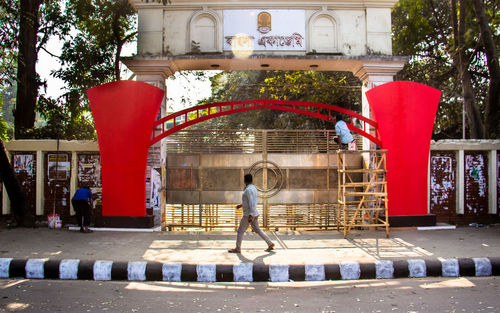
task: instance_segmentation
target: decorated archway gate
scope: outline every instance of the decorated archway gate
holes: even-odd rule
[[[199,121],[219,116],[253,109],[266,108],[295,111],[299,113],[331,120],[331,111],[339,111],[333,106],[305,103],[267,103],[268,100],[220,104],[211,104],[204,107],[188,110],[154,121],[164,92],[143,82],[123,81],[99,86],[89,90],[88,94],[98,135],[101,158],[103,194],[103,216],[123,220],[128,217],[138,219],[146,217],[145,198],[146,161],[149,146],[167,135],[173,129],[180,130]],[[367,93],[374,116],[383,123],[378,124],[361,116],[354,116],[373,127],[377,127],[381,139],[360,128],[350,125],[352,130],[379,143],[381,147],[388,150],[387,160],[388,180],[389,214],[395,216],[427,216],[427,164],[433,123],[440,95],[439,91],[424,85],[407,82],[395,82],[376,87]],[[158,128],[159,133],[150,138],[154,126]],[[172,128],[166,127],[168,120],[173,120]],[[208,110],[206,115],[200,114],[200,110]],[[343,113],[354,115],[343,109]],[[176,120],[183,115],[183,121]]]

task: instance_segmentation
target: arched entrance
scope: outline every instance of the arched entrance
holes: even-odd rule
[[[336,153],[338,146],[334,142],[335,131],[331,131],[337,113],[343,113],[352,132],[359,134],[358,141],[364,136],[377,145],[381,145],[377,132],[377,123],[355,112],[339,107],[322,103],[258,99],[207,104],[186,109],[169,115],[155,122],[155,132],[150,144],[166,139],[166,169],[165,173],[166,203],[164,210],[164,224],[169,229],[199,229],[212,230],[231,229],[237,226],[241,211],[234,211],[234,205],[240,202],[243,173],[251,173],[254,177],[254,183],[259,191],[260,224],[266,228],[304,228],[325,229],[335,227],[337,207],[337,166]],[[217,117],[262,109],[291,112],[325,120],[332,124],[329,130],[229,130],[225,129],[209,130],[189,128],[199,123]],[[358,154],[349,156],[350,166],[362,167],[363,157]]]
[[[120,81],[99,86],[89,90],[88,94],[98,135],[101,156],[103,197],[103,216],[118,217],[145,217],[145,172],[149,146],[154,142],[150,137],[154,125],[164,125],[167,120],[181,116],[187,117],[188,112],[200,111],[191,109],[154,122],[164,92],[146,83],[127,81]],[[381,134],[387,141],[379,141],[383,148],[389,148],[387,167],[392,176],[388,176],[388,189],[389,201],[398,205],[393,212],[415,214],[426,212],[426,192],[425,171],[429,150],[431,132],[440,92],[425,85],[407,82],[396,82],[378,87],[368,94],[377,118],[384,121]],[[315,104],[316,111],[297,110],[298,103],[283,103],[265,104],[267,100],[262,100],[261,105],[249,104],[230,104],[232,113],[259,108],[273,108],[299,111],[303,114],[329,118],[336,107]],[[198,120],[211,118],[210,115],[200,117],[198,113],[197,117],[176,126],[181,129]],[[225,114],[221,104],[209,104],[204,109],[218,107],[212,117]],[[321,114],[321,108],[330,110],[328,114]],[[164,128],[158,138],[170,130]],[[351,124],[351,129],[361,133],[360,128],[354,128]],[[408,175],[412,175],[414,179],[408,179]],[[369,119],[362,119],[368,124]],[[408,198],[413,199],[410,205]],[[309,107],[306,102],[303,107]],[[378,125],[372,121],[372,126]]]
[[[378,136],[377,129],[377,122],[367,118],[355,112],[336,106],[322,103],[318,103],[298,101],[289,101],[266,99],[259,99],[255,100],[251,100],[211,103],[186,109],[166,116],[158,120],[154,124],[155,131],[150,144],[154,144],[166,137],[185,128],[210,119],[232,114],[237,113],[261,109],[268,109],[284,111],[310,116],[332,122],[335,122],[335,113],[341,113],[350,116],[349,129],[368,139],[372,142],[380,146],[381,142]],[[355,118],[361,127],[357,127],[354,122]]]

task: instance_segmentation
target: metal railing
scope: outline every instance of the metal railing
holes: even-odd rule
[[[185,128],[210,119],[236,113],[260,109],[269,109],[290,112],[305,115],[332,122],[336,122],[334,116],[338,113],[342,113],[350,116],[347,125],[350,130],[358,134],[367,138],[376,144],[381,145],[377,130],[378,126],[377,122],[365,117],[358,113],[336,106],[327,104],[310,102],[296,101],[289,101],[266,99],[257,99],[251,100],[211,103],[190,108],[170,114],[156,121],[153,126],[154,131],[151,141],[151,145]]]
[[[263,153],[265,146],[268,153],[333,153],[338,149],[338,145],[332,140],[335,135],[335,130],[183,130],[169,136],[166,141],[166,145],[167,153]],[[357,139],[358,149],[361,149],[362,143],[361,136],[354,134],[354,137]]]
[[[235,205],[223,204],[205,204],[201,205],[173,204],[167,204],[163,222],[168,230],[204,230],[208,231],[227,230],[237,230],[243,211],[235,209]],[[337,227],[336,220],[336,204],[282,204],[278,205],[268,205],[265,210],[262,205],[258,205],[259,217],[259,223],[261,228],[270,230],[285,229],[332,229]]]

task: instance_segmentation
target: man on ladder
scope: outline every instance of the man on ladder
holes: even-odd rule
[[[349,150],[356,150],[356,141],[353,137],[348,128],[347,124],[343,120],[342,115],[338,114],[336,117],[336,122],[335,127],[336,135],[334,138],[335,143],[339,144],[339,149],[344,150],[348,149]]]

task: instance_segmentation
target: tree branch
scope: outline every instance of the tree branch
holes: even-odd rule
[[[44,51],[51,56],[59,59],[60,61],[61,59],[61,57],[52,53],[46,49],[46,48],[42,46],[41,49],[42,50]]]

